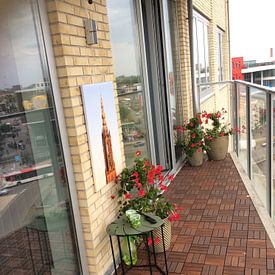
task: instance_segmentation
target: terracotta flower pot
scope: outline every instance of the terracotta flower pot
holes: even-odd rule
[[[206,144],[209,148],[208,152],[207,152],[210,159],[213,160],[223,160],[225,157],[228,151],[229,137],[230,136],[222,136],[224,137],[219,137],[213,140],[206,140],[205,142]]]
[[[203,152],[196,152],[198,151],[194,152],[192,156],[190,158],[188,155],[188,160],[191,166],[201,166],[203,163]]]
[[[164,236],[165,250],[166,252],[169,248],[171,243],[171,223],[168,218],[166,218],[162,221],[164,221],[163,234]],[[157,237],[160,240],[158,244],[154,243],[155,251],[156,253],[160,253],[164,252],[163,248],[163,244],[162,237],[161,228],[158,228],[154,230],[153,229],[153,233],[154,241]],[[153,251],[153,247],[151,244],[150,249],[150,251]]]

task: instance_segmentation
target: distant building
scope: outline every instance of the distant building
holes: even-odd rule
[[[242,69],[244,68],[244,64],[243,57],[234,57],[236,58],[232,58],[232,79],[235,80],[244,80],[244,77],[242,73]]]
[[[244,63],[245,67],[246,68],[243,68],[241,72],[242,72],[245,81],[254,83],[260,85],[275,89],[275,60],[266,60],[268,61],[258,62],[252,63],[251,61],[247,61]]]

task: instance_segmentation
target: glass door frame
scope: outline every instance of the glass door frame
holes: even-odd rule
[[[66,170],[70,201],[70,205],[72,212],[72,221],[74,229],[77,253],[78,255],[80,267],[82,274],[88,274],[88,263],[86,254],[86,250],[82,228],[77,194],[74,177],[69,145],[63,109],[62,101],[60,95],[57,75],[54,55],[51,38],[46,4],[45,0],[31,0],[34,7],[34,12],[36,28],[42,55],[43,55],[41,59],[44,67],[44,72],[48,73],[52,88],[55,111],[57,118],[57,124],[60,135],[61,145]]]
[[[176,161],[175,144],[173,136],[174,134],[173,124],[173,120],[172,113],[171,104],[168,87],[169,83],[168,75],[168,71],[167,50],[165,40],[168,39],[165,29],[164,22],[164,1],[167,1],[167,6],[168,10],[167,12],[170,19],[170,15],[171,16],[169,8],[169,2],[177,2],[174,0],[161,0],[159,1],[160,11],[160,17],[162,36],[162,46],[164,54],[163,55],[164,62],[164,66],[166,86],[166,91],[165,89],[167,99],[168,121],[168,126],[170,133],[170,147],[172,163],[172,172],[177,172],[182,166],[183,162],[185,158],[183,155],[177,160]],[[172,47],[173,43],[172,38],[172,33],[170,33],[171,45]],[[174,59],[174,55],[173,58],[173,69],[175,69]],[[172,55],[176,53],[172,51]],[[174,73],[174,81],[175,79],[175,71]],[[180,58],[179,56],[175,58]],[[177,100],[177,98],[174,99]],[[177,101],[176,104],[177,106]],[[180,114],[175,114],[178,115]]]
[[[155,0],[144,1],[145,4],[142,8],[142,0],[137,0],[137,8],[141,41],[142,48],[144,77],[145,81],[147,81],[145,89],[146,103],[146,107],[148,119],[148,129],[150,141],[151,155],[152,162],[156,163],[157,159],[156,155],[159,154],[160,157],[165,157],[165,153],[168,167],[169,166],[168,170],[175,172],[182,166],[183,157],[176,161],[175,150],[175,146],[173,138],[173,133],[171,109],[170,101],[167,87],[168,83],[167,72],[167,65],[165,41],[165,33],[163,13],[163,1],[160,0],[158,4]],[[160,128],[165,127],[163,141],[161,146],[156,146],[156,141],[154,131],[154,123]],[[153,81],[156,83],[154,87],[157,87],[156,91],[158,91],[158,96],[163,98],[159,101],[156,97],[152,98],[152,90],[150,93],[150,88],[149,81]],[[156,107],[156,109],[161,110],[157,119],[157,121],[153,122],[152,111],[152,104]],[[144,22],[144,16],[147,21],[152,21],[153,25],[159,23],[158,30],[154,29],[155,25],[149,30]],[[149,66],[152,70],[151,74],[148,73],[148,67],[147,63],[155,59],[160,59],[152,65],[152,61]],[[150,49],[153,53],[153,57],[148,57],[148,47],[153,47],[154,49]],[[150,43],[146,45],[145,32],[147,32],[147,36],[151,38]],[[153,75],[158,76],[154,79],[149,79]],[[157,18],[154,17],[154,12],[156,12]],[[154,8],[155,3],[159,7]],[[146,14],[144,14],[144,9],[146,10]],[[166,149],[163,148],[165,145]]]

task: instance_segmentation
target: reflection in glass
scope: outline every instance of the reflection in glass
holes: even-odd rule
[[[238,108],[239,120],[239,127],[240,127],[244,126],[247,130],[247,125],[246,98],[246,86],[241,84],[237,84],[237,93],[239,97],[239,104]],[[248,152],[247,145],[247,131],[241,131],[240,135],[239,136],[239,142],[238,147],[239,149],[238,156],[241,163],[246,172],[247,172],[247,156]]]
[[[0,5],[0,144],[0,274],[79,274],[68,194],[66,177],[58,133],[53,103],[51,99],[52,93],[50,83],[41,63],[40,49],[32,11],[36,9],[30,5],[31,1],[1,0]]]
[[[250,107],[251,109],[251,131],[252,161],[252,179],[255,184],[255,190],[265,206],[267,207],[267,196],[266,175],[267,171],[266,148],[267,144],[266,131],[266,94],[260,90],[250,87],[251,101]]]
[[[272,219],[275,221],[275,172],[274,174],[275,168],[275,100],[272,100],[271,108],[272,112],[273,120],[273,125],[270,127],[273,127],[273,153],[271,165],[271,169],[274,169],[271,171],[273,176],[271,189],[272,195],[271,193],[272,198],[271,201],[273,205],[271,205],[271,212],[273,215]]]
[[[181,142],[179,134],[176,127],[180,124],[178,108],[177,107],[179,103],[178,100],[180,98],[181,88],[181,82],[180,84],[181,77],[181,73],[179,61],[180,61],[179,56],[180,55],[179,42],[178,25],[177,18],[178,18],[176,6],[176,2],[172,1],[164,0],[163,2],[164,22],[166,50],[166,55],[167,73],[166,77],[168,85],[168,89],[170,101],[170,106],[172,122],[174,142],[175,146],[175,153],[176,161],[178,161],[182,155],[182,151],[180,143]]]
[[[132,166],[135,157],[135,153],[137,150],[141,151],[144,157],[149,157],[148,143],[146,126],[145,111],[144,85],[141,66],[141,58],[140,49],[139,32],[135,7],[135,1],[131,0],[108,0],[107,5],[109,16],[111,38],[112,50],[116,79],[122,129],[124,145],[124,150],[126,162],[126,166]]]

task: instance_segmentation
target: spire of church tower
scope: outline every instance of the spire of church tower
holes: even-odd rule
[[[104,109],[103,99],[101,95],[101,107],[102,123],[103,131],[105,134],[109,132],[108,131],[106,119],[106,115]]]
[[[101,101],[101,106],[102,126],[102,141],[104,154],[105,164],[106,179],[108,183],[114,180],[116,176],[115,164],[113,155],[112,144],[111,135],[107,125],[106,115],[104,109],[104,105],[102,95],[100,99]]]

